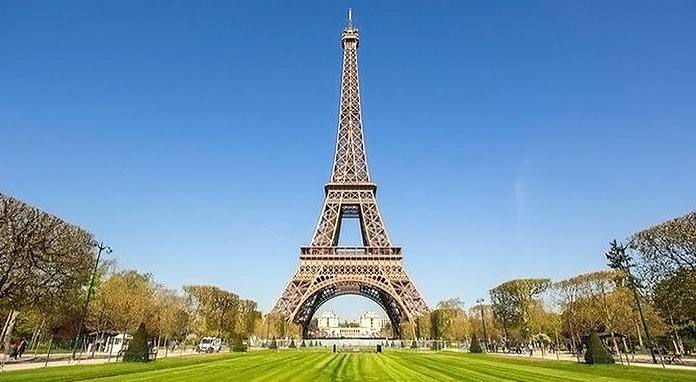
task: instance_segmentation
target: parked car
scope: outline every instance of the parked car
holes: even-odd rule
[[[222,346],[222,342],[220,338],[212,337],[203,337],[200,342],[196,347],[196,351],[199,352],[212,353],[220,351]]]

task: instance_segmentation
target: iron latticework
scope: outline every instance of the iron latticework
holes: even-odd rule
[[[322,304],[335,297],[347,294],[360,295],[371,299],[383,308],[388,315],[397,334],[401,322],[413,322],[414,318],[428,312],[429,308],[403,267],[401,249],[392,245],[379,211],[375,197],[376,185],[371,182],[368,170],[362,124],[357,55],[359,40],[358,32],[349,16],[349,24],[342,33],[343,65],[338,133],[333,170],[330,182],[325,185],[326,199],[309,247],[301,247],[300,264],[273,308],[273,313],[279,313],[302,326],[304,335],[313,315]],[[362,247],[340,247],[338,243],[343,218],[359,218],[362,236]]]

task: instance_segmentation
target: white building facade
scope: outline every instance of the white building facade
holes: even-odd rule
[[[389,322],[387,317],[383,316],[371,311],[363,313],[357,321],[345,322],[341,323],[339,316],[335,313],[330,311],[323,311],[317,318],[319,332],[325,337],[332,338],[362,338],[371,337],[378,338],[383,327]]]

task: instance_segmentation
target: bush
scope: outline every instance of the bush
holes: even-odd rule
[[[289,344],[288,348],[294,348],[292,349],[296,348],[296,346],[294,342],[294,340],[291,340],[290,344]]]
[[[584,357],[587,364],[614,364],[615,362],[613,358],[607,350],[599,337],[596,332],[591,332],[591,333],[587,340],[587,350]]]
[[[480,343],[477,337],[476,333],[473,333],[471,340],[471,345],[469,348],[469,352],[472,353],[483,353],[483,349],[481,348]]]
[[[414,340],[413,340],[410,347],[412,348],[410,349],[417,349],[418,347],[418,345],[416,341]]]
[[[278,346],[275,338],[273,338],[268,347],[270,349],[278,349]]]
[[[402,348],[402,349],[406,347],[405,343],[406,342],[402,340],[400,343],[400,348]]]
[[[313,341],[309,341],[308,347],[314,347],[314,343]]]
[[[149,362],[149,347],[144,323],[140,323],[140,324],[123,355],[123,362]]]
[[[243,340],[241,335],[235,335],[233,339],[233,345],[231,349],[234,352],[246,352],[247,350],[247,346],[243,344]]]
[[[300,348],[305,348],[306,346],[306,344],[304,340],[303,339],[300,345]]]

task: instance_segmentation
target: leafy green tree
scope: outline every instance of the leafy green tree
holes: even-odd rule
[[[292,348],[292,349],[296,348],[296,346],[293,339],[292,341],[291,339],[290,345],[289,343],[288,348]]]
[[[468,318],[464,310],[464,305],[459,298],[456,298],[441,301],[437,306],[430,314],[430,337],[436,339],[460,339],[465,338],[469,330],[469,325]]]
[[[636,251],[642,259],[644,275],[651,281],[657,281],[673,275],[677,271],[681,269],[689,269],[696,272],[696,211],[646,229],[635,234],[629,240],[630,249]]]
[[[124,362],[149,362],[149,350],[147,334],[146,332],[144,323],[140,323],[124,354],[123,359]]]
[[[490,290],[490,295],[494,314],[498,319],[502,321],[506,332],[506,337],[509,337],[509,325],[520,324],[522,335],[525,340],[529,339],[534,322],[532,322],[532,315],[535,305],[539,304],[538,298],[551,286],[551,281],[547,278],[538,278],[536,279],[516,279],[501,284]]]
[[[300,345],[301,348],[305,348],[306,346],[306,344],[304,340],[303,339]]]

